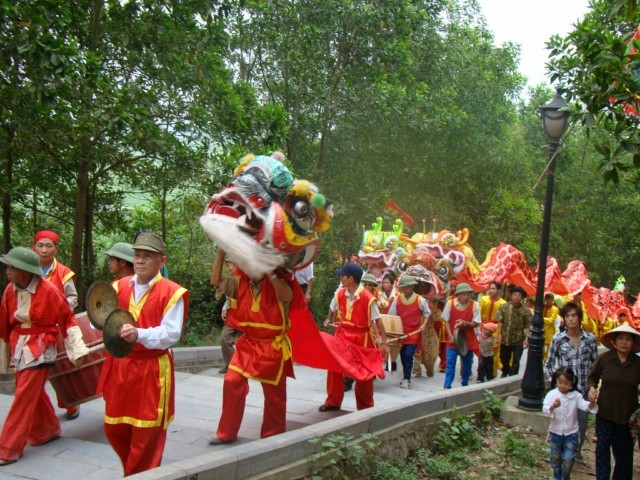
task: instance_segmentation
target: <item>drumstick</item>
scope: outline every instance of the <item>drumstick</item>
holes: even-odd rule
[[[387,341],[387,343],[396,342],[394,341],[402,340],[418,333],[421,332],[421,329],[418,329],[413,332],[406,334],[400,336]]]
[[[101,350],[104,349],[104,344],[102,343],[99,344],[91,347],[89,347],[87,353],[84,355],[87,355]]]

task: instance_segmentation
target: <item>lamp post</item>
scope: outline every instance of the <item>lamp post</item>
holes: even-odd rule
[[[543,312],[547,261],[555,171],[557,149],[560,138],[564,133],[568,125],[568,105],[558,92],[555,97],[546,105],[540,108],[542,125],[550,140],[549,155],[550,159],[547,171],[547,181],[540,248],[535,304],[528,341],[528,353],[526,366],[521,385],[522,395],[519,399],[517,406],[522,409],[532,411],[542,411],[544,384],[543,367],[542,363],[544,345]]]

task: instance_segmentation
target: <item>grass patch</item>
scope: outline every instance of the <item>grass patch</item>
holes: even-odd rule
[[[482,410],[476,413],[461,415],[454,410],[441,421],[429,443],[411,453],[405,461],[390,460],[382,457],[379,442],[375,437],[368,435],[359,440],[341,435],[330,435],[312,440],[321,445],[321,453],[329,458],[329,465],[321,472],[308,478],[314,480],[338,479],[405,480],[423,479],[442,480],[484,479],[491,480],[529,480],[533,478],[548,478],[551,472],[548,462],[548,448],[544,436],[536,435],[519,428],[510,428],[499,423],[499,414],[504,402],[491,392],[486,392]]]

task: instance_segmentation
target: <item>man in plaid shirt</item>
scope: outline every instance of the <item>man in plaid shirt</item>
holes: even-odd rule
[[[583,331],[581,327],[583,312],[579,305],[570,302],[564,305],[560,312],[560,316],[564,319],[567,329],[553,337],[545,367],[549,379],[559,367],[571,367],[577,376],[577,387],[580,393],[587,399],[587,378],[597,357],[597,340],[593,334]],[[585,463],[580,452],[586,436],[588,420],[588,413],[578,410],[578,418],[580,439],[575,459],[579,462]]]

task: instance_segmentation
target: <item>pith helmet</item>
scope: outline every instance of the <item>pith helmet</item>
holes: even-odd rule
[[[133,247],[131,244],[123,242],[119,242],[114,244],[111,248],[106,254],[113,257],[124,260],[130,263],[133,263],[133,258],[134,252]]]
[[[462,293],[473,293],[473,290],[468,283],[461,283],[457,285],[455,292],[456,295]]]
[[[371,273],[367,273],[363,275],[361,279],[361,283],[370,283],[378,285],[377,284],[377,280],[374,275],[370,274]]]
[[[14,268],[28,272],[41,277],[43,275],[38,255],[34,251],[24,247],[15,247],[6,254],[0,256],[0,262],[4,263]]]
[[[409,275],[403,275],[398,282],[398,287],[413,286],[417,285],[418,283],[414,277]]]

